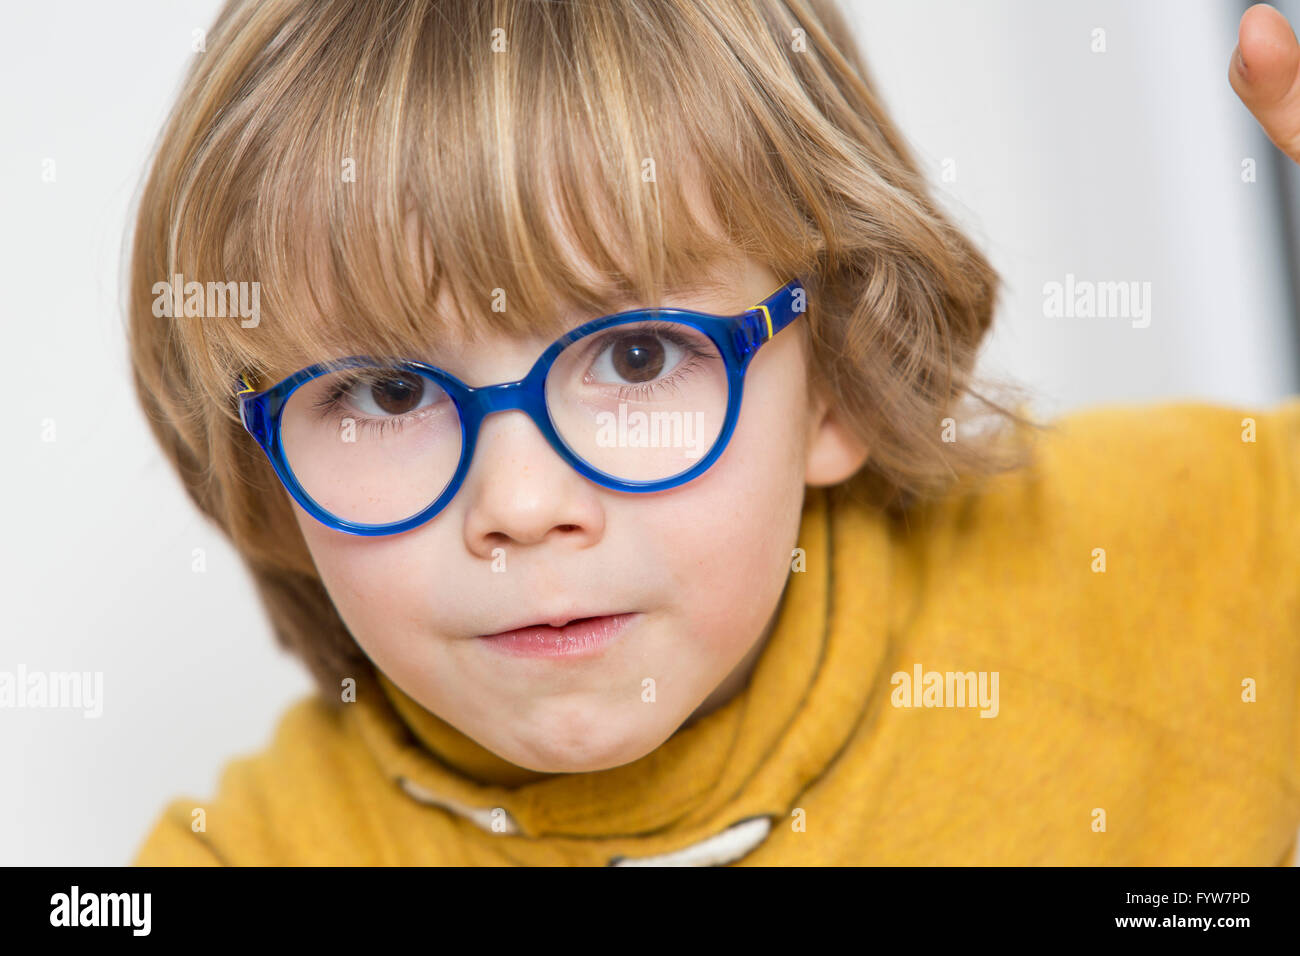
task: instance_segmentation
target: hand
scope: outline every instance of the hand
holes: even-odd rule
[[[1300,163],[1300,46],[1290,25],[1282,13],[1264,2],[1250,6],[1240,21],[1238,45],[1233,52],[1229,67],[1229,81],[1234,91],[1257,119],[1273,143],[1294,161]]]

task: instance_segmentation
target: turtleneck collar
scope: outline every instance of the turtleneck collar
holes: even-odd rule
[[[771,633],[746,687],[724,705],[682,728],[647,756],[620,767],[587,773],[549,774],[526,770],[500,758],[418,704],[382,674],[363,679],[356,702],[345,709],[384,771],[414,799],[459,813],[489,833],[528,837],[510,850],[520,863],[557,862],[545,845],[564,843],[566,862],[612,863],[675,854],[688,863],[728,862],[748,852],[789,816],[800,794],[828,768],[857,727],[886,648],[890,555],[885,518],[877,510],[853,501],[844,489],[807,490],[797,546],[804,550],[804,571],[792,570]]]

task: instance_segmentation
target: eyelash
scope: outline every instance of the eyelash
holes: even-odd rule
[[[329,390],[325,396],[315,401],[312,406],[321,420],[337,417],[341,420],[344,412],[339,399],[357,385],[365,381],[367,377],[361,374],[352,374],[337,382]],[[399,431],[415,417],[414,413],[388,418],[376,419],[363,416],[351,411],[347,416],[368,433],[373,433],[374,437],[382,436],[389,429]]]
[[[661,336],[683,349],[685,356],[681,363],[673,369],[669,377],[652,382],[618,387],[617,399],[643,400],[663,389],[674,389],[678,387],[677,380],[695,370],[702,359],[710,358],[709,354],[700,350],[691,339],[680,334],[672,323],[658,322],[648,322],[637,327],[637,331]],[[591,350],[595,350],[595,355],[603,354],[604,350],[619,333],[614,329],[610,333],[597,336],[586,357],[591,358]]]
[[[688,338],[678,333],[672,323],[650,322],[637,327],[637,331],[659,335],[683,349],[686,356],[667,378],[647,383],[619,386],[618,400],[645,400],[662,388],[674,389],[678,387],[676,380],[695,370],[701,359],[711,358],[710,353],[703,352]],[[354,387],[364,381],[367,376],[354,374],[337,382],[326,395],[313,403],[313,408],[322,420],[343,412],[339,399]],[[359,425],[374,432],[377,437],[389,429],[400,430],[413,419],[413,414],[381,419],[375,419],[359,416],[354,413],[349,416]],[[619,333],[612,332],[596,336],[585,357],[590,359],[593,350],[599,356]]]

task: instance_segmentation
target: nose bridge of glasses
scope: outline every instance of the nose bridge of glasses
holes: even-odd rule
[[[502,411],[513,410],[528,411],[531,400],[531,391],[527,385],[527,379],[472,389],[471,393],[479,415],[484,416]]]
[[[517,410],[523,412],[545,433],[545,422],[541,420],[545,415],[544,380],[539,376],[531,374],[522,380],[469,389],[467,416],[481,424],[486,417],[498,412]]]

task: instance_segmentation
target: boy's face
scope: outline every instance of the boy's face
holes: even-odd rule
[[[522,411],[501,412],[485,419],[468,475],[457,495],[437,517],[412,531],[386,537],[358,537],[329,529],[293,505],[324,584],[348,629],[378,668],[414,700],[501,757],[524,768],[546,772],[595,771],[628,763],[652,751],[688,720],[718,706],[742,686],[760,651],[785,584],[800,522],[805,484],[840,480],[857,465],[844,460],[844,434],[829,435],[821,405],[807,400],[805,322],[801,320],[760,349],[747,372],[740,418],[725,453],[701,477],[668,491],[638,495],[605,490],[571,470]],[[627,614],[613,639],[577,655],[523,656],[483,637],[530,623]],[[521,379],[550,340],[500,339],[465,347],[456,374],[475,386]],[[727,315],[741,313],[789,280],[749,261],[726,274],[724,289],[681,296],[665,305]]]

